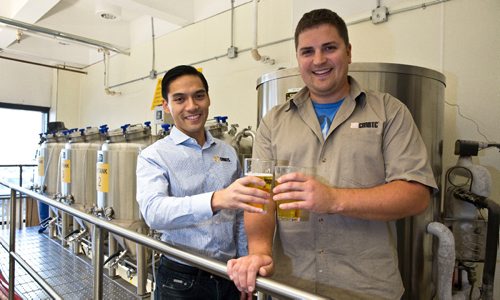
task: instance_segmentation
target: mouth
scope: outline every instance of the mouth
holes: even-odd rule
[[[193,114],[195,115],[191,115],[185,116],[185,119],[189,121],[197,121],[201,119],[201,114]]]
[[[322,68],[324,69],[314,70],[313,69],[312,73],[317,76],[324,76],[330,74],[332,72],[333,68]]]

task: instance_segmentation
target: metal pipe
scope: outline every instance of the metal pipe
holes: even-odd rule
[[[499,237],[500,211],[500,206],[494,201],[490,199],[485,199],[488,211],[487,235],[486,242],[486,249],[485,253],[483,275],[482,294],[485,299],[493,299],[494,283],[495,271]]]
[[[455,260],[455,243],[453,233],[444,224],[437,222],[432,222],[427,225],[427,232],[437,237],[439,242],[437,257],[438,255],[438,268],[437,289],[438,299],[443,300],[452,300],[452,283]]]
[[[83,74],[87,74],[87,72],[81,71],[66,67],[66,66],[61,67],[57,66],[50,65],[24,60],[9,57],[1,56],[0,57],[2,59],[11,60],[13,61],[30,64],[45,67],[52,68],[60,70],[78,73]]]
[[[16,191],[13,189],[11,189],[10,208],[10,214],[11,218],[10,221],[10,228],[9,253],[15,253],[15,234],[16,230],[15,226],[16,220]],[[9,255],[9,299],[14,299],[15,291],[15,259],[13,255]]]
[[[257,46],[258,40],[258,0],[254,0],[253,3],[253,15],[254,19],[253,26],[253,47],[251,51],[252,56],[256,61],[260,61],[262,58],[258,51],[258,44]]]
[[[103,300],[103,235],[103,229],[98,226],[93,226],[92,237],[92,251],[94,278],[94,295],[93,299],[99,300]]]
[[[80,211],[70,206],[68,206],[30,190],[0,179],[0,184],[41,201],[47,204],[70,214],[90,223],[94,224],[96,228],[101,228],[130,240],[166,254],[172,257],[189,263],[194,266],[227,279],[229,279],[226,271],[227,267],[225,264],[213,259],[199,256],[182,250],[177,249],[160,241],[128,229],[126,229],[102,219]],[[258,277],[256,281],[256,286],[258,290],[273,295],[290,297],[294,299],[328,299],[321,296],[309,293],[264,277]],[[99,264],[94,263],[96,272],[96,276],[100,275],[100,284],[102,285],[102,258]],[[102,256],[102,245],[97,244],[93,248],[94,255],[98,253]],[[98,241],[97,237],[101,236],[101,242],[102,244],[102,234],[95,231],[93,235],[97,235],[95,241]],[[95,285],[94,290],[95,295],[99,294],[95,290],[100,288],[101,292],[103,287]],[[99,256],[95,256],[95,261],[99,260]]]
[[[27,23],[4,17],[0,16],[0,22],[14,27],[22,30],[26,30],[30,32],[39,33],[43,35],[48,35],[57,39],[66,41],[70,42],[74,42],[88,46],[106,49],[121,54],[130,55],[130,52],[119,47],[108,43],[68,33],[58,31]]]

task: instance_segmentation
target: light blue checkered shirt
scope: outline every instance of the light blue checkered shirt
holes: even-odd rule
[[[137,200],[146,223],[152,228],[162,233],[161,240],[172,246],[191,251],[225,262],[229,259],[247,254],[247,244],[243,221],[243,211],[224,209],[213,214],[211,207],[211,199],[213,192],[227,187],[242,174],[240,166],[234,149],[227,144],[215,138],[206,130],[206,143],[201,148],[196,141],[174,127],[169,135],[146,148],[140,153],[137,163]]]

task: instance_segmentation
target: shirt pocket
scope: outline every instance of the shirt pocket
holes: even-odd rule
[[[382,130],[375,128],[357,128],[349,131],[340,136],[334,143],[340,143],[340,153],[338,163],[341,163],[343,167],[340,170],[340,177],[341,187],[348,188],[366,188],[375,186],[380,184],[385,183],[385,165],[383,153],[383,143]]]

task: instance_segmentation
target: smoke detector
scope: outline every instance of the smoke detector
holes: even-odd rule
[[[116,21],[120,19],[121,15],[121,8],[118,6],[111,4],[110,4],[103,0],[96,0],[96,10],[95,12],[98,17],[103,20],[110,21]]]

